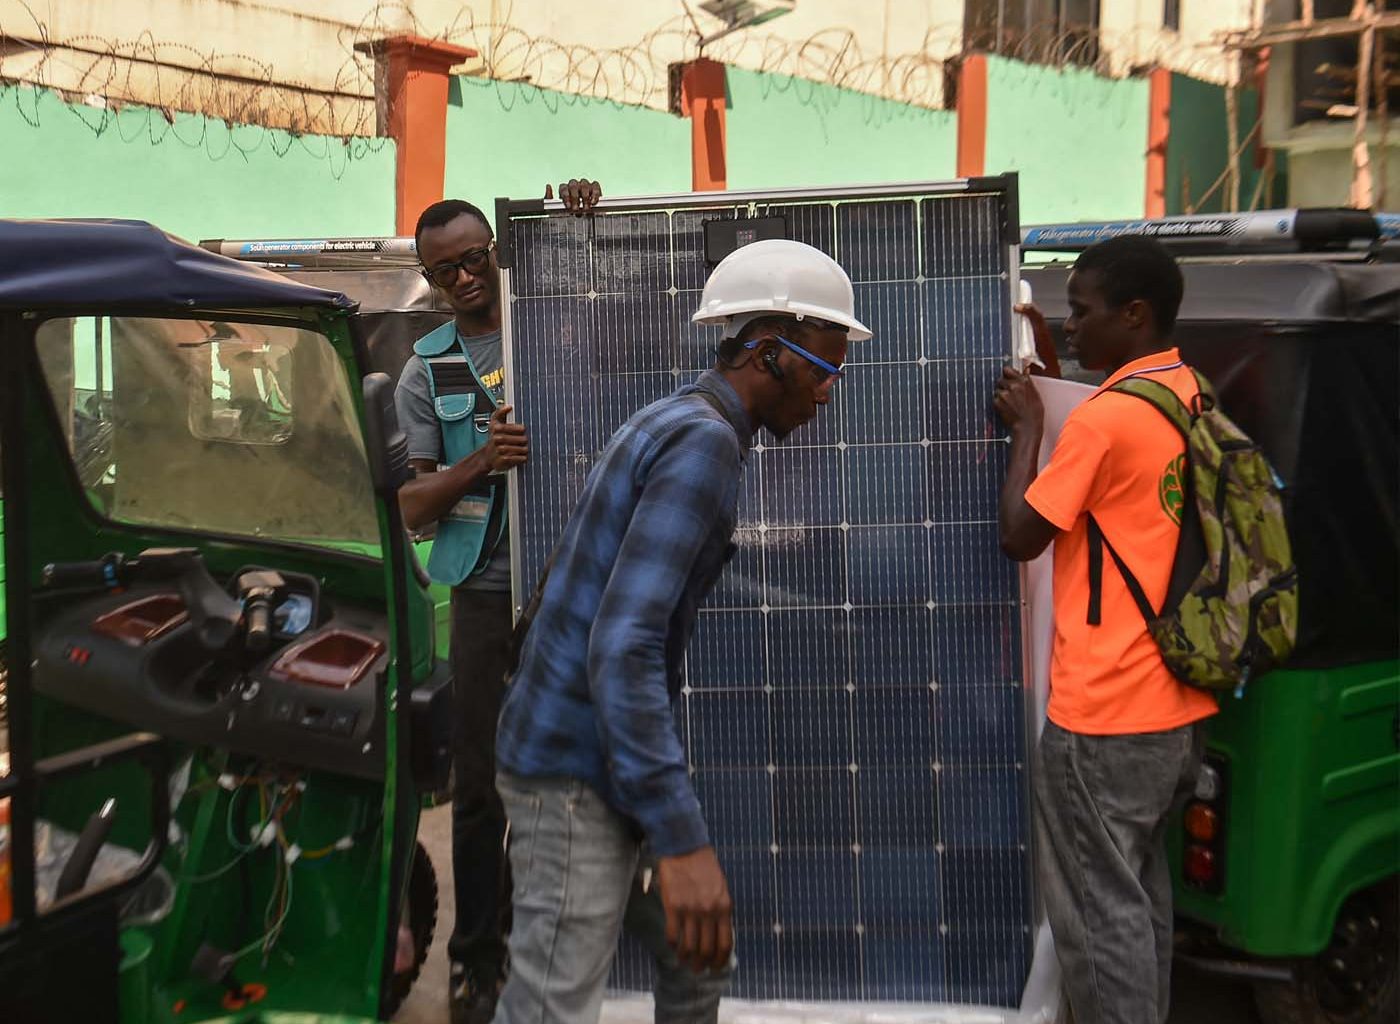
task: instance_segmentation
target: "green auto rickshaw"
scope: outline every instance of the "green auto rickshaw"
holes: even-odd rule
[[[0,221],[0,447],[3,457],[8,738],[0,770],[0,1018],[9,1024],[366,1021],[387,1019],[411,986],[432,938],[437,894],[430,862],[414,841],[422,795],[444,787],[450,758],[447,666],[436,658],[432,600],[403,528],[395,494],[408,472],[406,442],[394,419],[392,379],[373,371],[352,300],[223,258],[133,221]]]

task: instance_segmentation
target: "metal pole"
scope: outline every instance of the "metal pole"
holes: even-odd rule
[[[1388,105],[1389,79],[1386,67],[1386,35],[1382,33],[1376,36],[1372,86],[1377,89],[1377,116],[1380,126],[1376,179],[1380,182],[1376,189],[1375,204],[1377,209],[1385,210],[1388,200],[1388,140],[1390,116]]]
[[[1368,114],[1375,35],[1374,10],[1368,6],[1365,16],[1369,23],[1361,36],[1357,67],[1356,112],[1353,151],[1353,174],[1351,206],[1361,209],[1372,209],[1374,204],[1374,193],[1367,136]]]
[[[1265,164],[1261,169],[1250,205],[1249,212],[1257,212],[1260,208],[1260,204],[1265,192],[1266,187],[1271,187],[1274,170],[1274,153],[1272,149],[1266,149]]]
[[[95,358],[94,362],[95,378],[94,389],[98,396],[98,408],[101,408],[101,399],[105,390],[104,341],[104,327],[105,319],[98,315],[95,319]]]
[[[1227,137],[1228,157],[1227,172],[1228,186],[1227,191],[1228,199],[1227,212],[1239,212],[1240,177],[1239,168],[1240,148],[1238,127],[1238,80],[1234,80],[1226,90],[1225,98],[1227,119]]]

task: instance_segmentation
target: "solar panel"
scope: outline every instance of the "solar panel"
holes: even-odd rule
[[[512,482],[517,589],[530,592],[598,453],[625,418],[711,366],[719,331],[690,324],[705,278],[705,222],[781,216],[790,236],[828,252],[847,269],[875,339],[850,346],[850,371],[816,419],[780,445],[763,436],[745,470],[734,559],[700,615],[676,716],[698,793],[734,896],[739,964],[733,994],[758,999],[1019,1003],[1032,955],[1026,712],[1018,573],[996,546],[996,501],[1009,447],[988,398],[1011,344],[1010,307],[1016,236],[1014,182],[992,178],[970,183],[768,195],[719,194],[605,202],[591,218],[575,218],[531,202],[499,204],[510,399],[532,431],[532,462]],[[650,990],[651,970],[642,951],[624,942],[612,979],[617,989]]]

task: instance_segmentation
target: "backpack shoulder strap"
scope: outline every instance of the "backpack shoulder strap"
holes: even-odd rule
[[[1086,622],[1090,625],[1099,625],[1101,621],[1103,550],[1107,548],[1145,621],[1149,623],[1157,616],[1139,582],[1105,536],[1094,516],[1090,513],[1087,518],[1088,554],[1090,589]],[[1133,396],[1153,406],[1177,429],[1188,446],[1193,414],[1172,388],[1158,381],[1139,375],[1133,375],[1117,382],[1106,390]],[[1193,370],[1202,393],[1208,393],[1209,386],[1198,372]]]
[[[1189,435],[1193,414],[1172,388],[1160,382],[1144,377],[1135,376],[1122,379],[1107,390],[1133,396],[1146,402],[1155,408],[1173,424],[1185,440]]]
[[[1086,624],[1101,625],[1103,550],[1107,549],[1145,621],[1150,624],[1157,615],[1139,582],[1105,536],[1095,517],[1091,513],[1087,515],[1088,555],[1090,578],[1090,593]]]
[[[1197,384],[1199,393],[1207,399],[1213,404],[1217,400],[1214,389],[1207,377],[1197,369],[1192,367],[1192,372]]]
[[[542,569],[537,583],[514,625],[508,647],[505,668],[505,678],[508,683],[518,669],[526,638],[542,602],[546,585],[558,554],[558,548],[555,548],[548,557]]]

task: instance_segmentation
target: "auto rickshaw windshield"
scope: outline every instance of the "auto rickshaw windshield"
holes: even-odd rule
[[[327,546],[374,555],[378,552],[379,530],[365,450],[343,365],[328,339],[313,331],[281,324],[190,318],[70,317],[45,320],[35,336],[40,362],[82,488],[97,513],[119,522]]]

